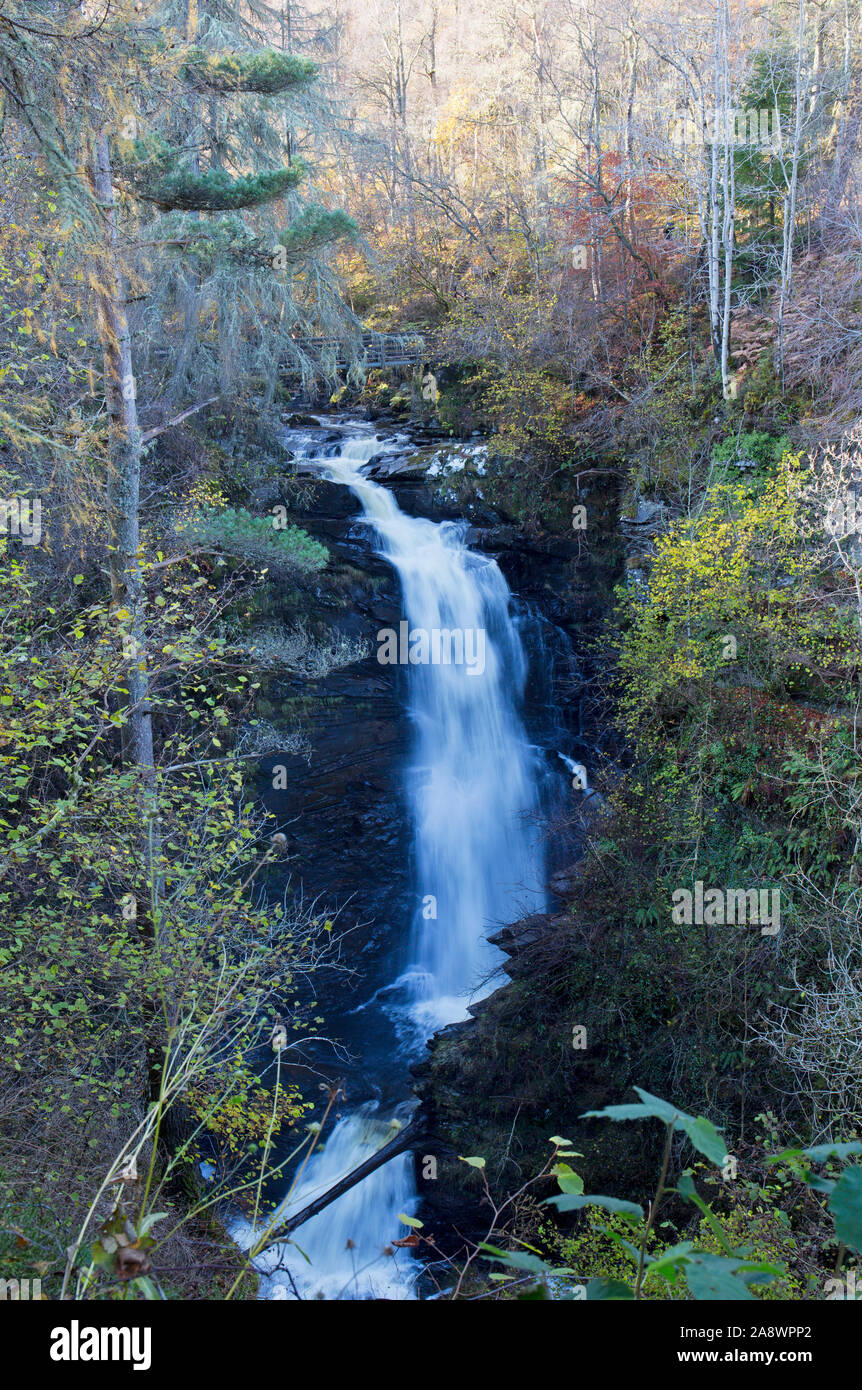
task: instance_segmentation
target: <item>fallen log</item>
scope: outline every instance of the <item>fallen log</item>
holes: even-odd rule
[[[217,394],[187,409],[180,414],[160,425],[143,432],[141,436],[141,443],[147,443],[174,426],[180,423],[193,414],[220,399]]]
[[[425,1124],[420,1121],[411,1121],[403,1131],[300,1211],[279,1224],[274,1238],[279,1239],[295,1230],[392,1158],[417,1144],[425,1136]]]

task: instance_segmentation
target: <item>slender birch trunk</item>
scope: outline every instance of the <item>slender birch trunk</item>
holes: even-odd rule
[[[109,456],[106,497],[109,532],[109,564],[112,612],[122,633],[125,684],[128,694],[128,720],[124,730],[124,757],[141,775],[140,813],[142,837],[141,854],[147,870],[147,900],[140,905],[147,917],[140,924],[158,945],[160,935],[158,901],[161,889],[158,866],[161,848],[146,640],[143,619],[143,584],[140,553],[139,504],[142,441],[138,418],[124,278],[121,270],[108,138],[104,132],[96,138],[92,168],[93,188],[104,218],[105,235],[95,283],[96,316],[103,357]]]
[[[778,317],[778,361],[780,381],[784,386],[784,331],[786,307],[791,288],[793,268],[793,243],[795,231],[799,164],[803,118],[803,52],[805,21],[805,0],[799,0],[798,9],[794,132],[792,152],[790,178],[784,173],[787,190],[783,200],[782,252]]]
[[[141,443],[124,284],[120,273],[113,189],[107,135],[97,137],[94,164],[94,190],[103,210],[106,227],[106,244],[96,288],[98,330],[102,348],[109,435],[109,467],[107,483],[112,607],[115,613],[128,613],[126,654],[128,658],[127,683],[129,694],[129,753],[134,764],[151,772],[154,766],[151,714],[141,618],[142,581],[140,564],[139,507]]]
[[[719,152],[717,124],[717,113],[714,112],[710,146],[710,169],[708,203],[708,236],[707,249],[708,271],[708,287],[711,340],[716,367],[721,367],[721,348],[719,244],[720,239],[719,222]],[[716,40],[716,92],[718,71],[718,44]]]
[[[730,392],[730,341],[732,314],[732,282],[735,235],[735,138],[729,67],[729,32],[727,3],[723,3],[721,10],[720,40],[721,62],[722,156],[722,218],[721,241],[724,261],[723,270],[723,301],[721,313],[721,333],[720,366],[723,396],[727,398]]]

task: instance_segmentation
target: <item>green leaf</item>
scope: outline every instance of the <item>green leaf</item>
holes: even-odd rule
[[[407,1226],[413,1229],[422,1229],[424,1223],[417,1219],[400,1212],[397,1219]]]
[[[688,1257],[694,1248],[693,1242],[687,1240],[665,1251],[659,1256],[653,1257],[646,1255],[646,1261],[649,1272],[654,1273],[672,1284],[676,1283],[680,1272],[688,1261]]]
[[[656,1118],[685,1132],[695,1148],[717,1166],[723,1166],[727,1157],[726,1147],[713,1123],[704,1117],[694,1117],[635,1085],[634,1089],[641,1098],[641,1104],[627,1104],[607,1107],[603,1110],[585,1112],[584,1118],[606,1118],[616,1121]]]
[[[718,1167],[723,1167],[727,1159],[727,1151],[726,1146],[712,1122],[703,1117],[691,1118],[687,1116],[683,1120],[682,1127],[695,1148]]]
[[[816,1162],[823,1162],[830,1157],[836,1157],[842,1159],[858,1154],[862,1154],[862,1142],[857,1141],[838,1143],[826,1143],[799,1151]]]
[[[161,1212],[151,1213],[143,1217],[139,1225],[138,1231],[139,1237],[147,1234],[158,1221],[165,1219],[168,1213]]]
[[[567,1269],[554,1269],[538,1256],[522,1251],[505,1251],[489,1244],[482,1243],[479,1248],[486,1253],[486,1258],[502,1263],[514,1269],[518,1269],[537,1274],[567,1274],[572,1272]]]
[[[459,1156],[460,1161],[464,1162],[470,1166],[479,1169],[483,1169],[486,1165],[486,1161],[484,1157],[465,1157]]]
[[[853,1165],[845,1169],[836,1183],[828,1204],[834,1218],[836,1235],[844,1244],[862,1252],[862,1166]]]
[[[699,1252],[690,1257],[684,1271],[688,1286],[695,1299],[704,1300],[753,1301],[753,1297],[747,1286],[746,1277],[758,1274],[778,1275],[784,1272],[779,1267],[762,1262],[754,1262]]]
[[[835,1186],[835,1181],[818,1177],[810,1174],[805,1179],[806,1183],[812,1190],[826,1194],[831,1194]]]
[[[614,1121],[635,1120],[653,1117],[664,1118],[658,1112],[642,1104],[631,1103],[606,1107],[601,1110],[594,1110],[583,1112],[581,1118],[606,1118]]]
[[[590,1279],[586,1286],[586,1296],[588,1301],[611,1300],[634,1300],[634,1292],[629,1286],[621,1281],[608,1278],[600,1277]]]
[[[584,1181],[566,1162],[559,1162],[551,1171],[556,1177],[560,1188],[563,1193],[582,1194],[584,1190]]]
[[[638,1204],[606,1196],[564,1195],[547,1198],[544,1205],[554,1205],[560,1212],[578,1210],[591,1206],[599,1207],[611,1211],[634,1216],[640,1219],[644,1216],[643,1208]]]
[[[686,1114],[667,1102],[637,1087],[632,1087],[642,1099],[640,1104],[632,1103],[606,1107],[599,1111],[588,1111],[581,1117],[607,1118],[617,1121],[650,1118],[657,1118],[668,1124],[678,1120]]]
[[[721,1224],[703,1198],[697,1193],[692,1176],[690,1172],[684,1172],[681,1176],[676,1190],[684,1197],[694,1203],[701,1211],[723,1249],[729,1254],[732,1248],[729,1243]]]
[[[695,1299],[705,1301],[753,1301],[753,1296],[745,1284],[735,1277],[732,1267],[723,1269],[711,1264],[706,1265],[701,1261],[693,1261],[686,1266],[685,1275],[689,1289]]]

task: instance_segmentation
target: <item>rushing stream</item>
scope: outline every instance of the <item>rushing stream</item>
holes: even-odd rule
[[[404,1102],[386,1108],[375,1101],[345,1110],[285,1201],[285,1213],[299,1210],[378,1149],[409,1116],[409,1068],[435,1030],[467,1016],[467,1005],[485,994],[501,954],[485,940],[489,931],[545,906],[543,849],[538,820],[541,752],[528,741],[520,713],[527,664],[510,592],[496,561],[466,548],[464,524],[406,516],[390,491],[362,475],[362,466],[386,444],[367,428],[345,439],[337,456],[319,460],[324,477],[351,489],[360,502],[377,548],[399,575],[405,620],[394,634],[380,633],[378,658],[403,664],[413,740],[405,772],[405,797],[411,818],[413,887],[418,907],[413,922],[404,922],[392,954],[391,982],[355,1009],[370,1039],[382,1014],[394,1035],[404,1077]],[[264,1297],[292,1297],[290,1279],[304,1297],[414,1297],[418,1263],[404,1250],[382,1258],[382,1247],[408,1232],[397,1216],[414,1211],[418,1202],[410,1153],[395,1157],[295,1232],[297,1246],[284,1245],[259,1260]]]

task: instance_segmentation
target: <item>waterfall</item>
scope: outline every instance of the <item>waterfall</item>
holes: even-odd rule
[[[325,477],[349,487],[358,498],[381,552],[400,576],[405,618],[397,633],[380,632],[378,656],[403,663],[413,737],[405,788],[413,829],[416,914],[403,938],[402,956],[385,1004],[398,1026],[406,1068],[435,1030],[467,1016],[467,1006],[490,988],[488,981],[501,956],[485,939],[489,930],[544,906],[542,856],[538,843],[536,750],[528,744],[518,711],[527,671],[517,627],[510,614],[510,593],[497,563],[466,548],[464,524],[409,517],[400,510],[391,492],[363,476],[361,466],[384,446],[372,432],[344,440],[339,456],[320,461]],[[284,1297],[285,1276],[275,1266],[287,1264],[304,1297],[410,1297],[417,1266],[406,1250],[382,1257],[382,1248],[409,1231],[397,1218],[418,1204],[409,1153],[390,1161],[296,1231],[294,1238],[311,1263],[306,1265],[291,1246],[280,1247],[259,1263],[268,1296]],[[321,1153],[313,1157],[284,1206],[296,1212],[385,1143],[393,1132],[371,1107],[364,1106],[339,1118]]]

